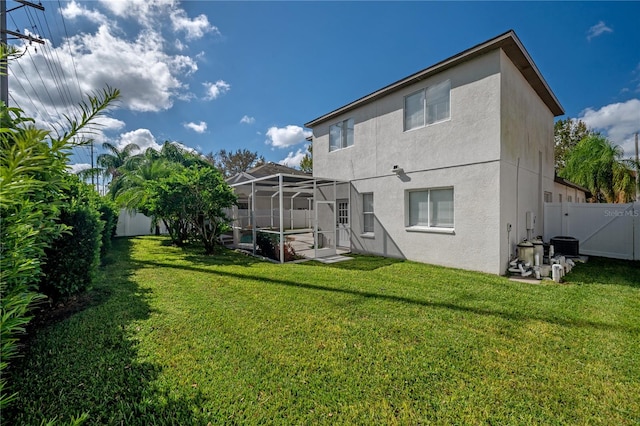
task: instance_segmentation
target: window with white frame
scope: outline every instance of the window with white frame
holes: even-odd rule
[[[573,196],[569,195],[567,197],[567,202],[572,203],[573,199],[572,201],[572,197]]]
[[[353,118],[351,118],[338,123],[331,126],[329,134],[330,140],[330,146],[329,150],[333,151],[345,148],[353,145],[354,141],[354,122]]]
[[[404,127],[405,131],[446,120],[450,118],[450,95],[451,85],[449,80],[426,88],[405,97],[404,114]]]
[[[448,228],[454,228],[454,193],[453,188],[439,188],[432,189],[409,191],[408,196],[409,211],[408,224],[409,227]]]
[[[544,194],[544,202],[552,203],[552,193],[550,192],[545,191]]]
[[[363,209],[363,233],[374,233],[374,214],[373,193],[362,193]]]

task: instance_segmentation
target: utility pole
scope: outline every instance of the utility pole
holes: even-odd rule
[[[8,106],[8,66],[6,51],[0,59],[0,101],[2,101]],[[7,44],[6,21],[6,0],[0,0],[0,44],[2,48],[6,48]]]
[[[638,132],[636,132],[635,135],[635,148],[636,182],[636,202],[640,202],[640,168],[639,158],[638,145]]]
[[[96,189],[96,192],[98,190],[97,186],[94,183],[95,170],[94,163],[94,141],[92,138],[90,141],[91,165],[91,181],[92,186]]]
[[[30,44],[34,42],[44,45],[44,40],[21,34],[21,33],[8,30],[7,31],[6,24],[7,13],[26,6],[31,7],[43,11],[46,9],[40,4],[36,4],[25,0],[14,0],[21,5],[8,10],[6,8],[6,0],[0,0],[0,43],[4,48],[8,48],[8,39],[7,35],[10,35],[17,39],[29,40]],[[3,101],[5,105],[9,106],[8,75],[8,58],[5,51],[5,55],[0,60],[0,101]]]

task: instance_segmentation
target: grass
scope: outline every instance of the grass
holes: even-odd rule
[[[640,424],[640,264],[596,259],[568,274],[566,284],[535,285],[512,282],[505,278],[403,261],[363,256],[342,264],[324,265],[314,262],[278,266],[228,251],[211,257],[169,246],[161,237],[118,239],[88,308],[39,331],[27,344],[24,358],[13,367],[11,381],[20,398],[2,417],[6,424],[37,424],[44,418],[68,419],[88,411],[88,424],[474,424]]]

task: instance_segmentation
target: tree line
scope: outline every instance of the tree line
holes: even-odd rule
[[[588,189],[592,195],[591,202],[624,203],[635,201],[636,189],[635,173],[639,170],[635,160],[623,158],[624,153],[622,148],[616,145],[600,133],[591,129],[581,120],[568,118],[556,122],[554,127],[555,157],[556,174]]]

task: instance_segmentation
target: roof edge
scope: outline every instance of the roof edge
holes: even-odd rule
[[[317,125],[366,104],[374,101],[398,90],[443,71],[475,58],[488,52],[501,48],[516,66],[532,87],[555,116],[564,115],[564,110],[546,82],[530,56],[517,36],[513,29],[506,32],[454,55],[429,67],[408,76],[343,106],[306,123],[305,127],[312,128]]]
[[[566,186],[585,192],[586,197],[589,198],[593,195],[589,189],[564,178],[561,177],[556,174],[554,177],[554,182]]]

